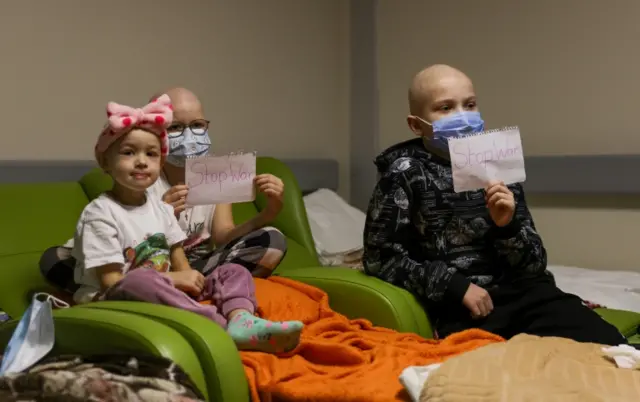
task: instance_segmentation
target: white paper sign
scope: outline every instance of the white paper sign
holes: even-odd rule
[[[493,130],[464,137],[450,139],[448,143],[452,166],[454,190],[456,193],[484,188],[492,180],[502,181],[506,184],[524,182],[526,178],[520,134],[518,127],[508,127],[503,129]]]
[[[255,200],[255,193],[254,178],[256,174],[256,153],[245,153],[243,154],[233,154],[221,156],[208,156],[199,158],[187,159],[185,167],[186,173],[185,182],[189,188],[186,202],[188,206],[246,202]]]

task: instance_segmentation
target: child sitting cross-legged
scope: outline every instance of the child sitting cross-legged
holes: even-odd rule
[[[186,236],[179,226],[171,206],[148,194],[147,189],[157,180],[168,151],[166,127],[172,122],[172,111],[169,96],[164,95],[139,110],[112,102],[107,105],[108,122],[99,137],[95,149],[96,158],[101,168],[113,178],[113,187],[86,206],[77,224],[72,254],[77,260],[73,277],[80,286],[73,296],[77,304],[101,300],[134,300],[166,305],[194,312],[209,318],[225,328],[240,349],[273,352],[289,351],[297,346],[303,325],[300,321],[272,322],[254,316],[256,308],[255,287],[251,273],[243,266],[231,263],[221,265],[206,276],[191,268],[181,245]]]

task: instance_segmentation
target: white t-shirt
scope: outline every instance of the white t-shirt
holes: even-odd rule
[[[215,208],[215,205],[203,205],[188,208],[180,214],[178,221],[180,228],[187,234],[187,240],[182,244],[190,261],[197,259],[212,250],[211,240],[212,226],[212,220]],[[151,195],[161,200],[163,196],[171,187],[166,178],[162,174],[148,190]]]
[[[122,264],[122,273],[134,268],[151,268],[166,273],[170,268],[170,247],[187,239],[186,235],[179,227],[171,207],[155,197],[149,195],[143,206],[129,206],[121,204],[106,194],[102,194],[86,206],[81,215],[75,231],[72,256],[76,258],[74,280],[81,286],[74,295],[74,300],[78,303],[90,302],[100,290],[100,284],[95,268],[113,263]]]

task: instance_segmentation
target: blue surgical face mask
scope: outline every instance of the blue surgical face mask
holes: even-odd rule
[[[175,166],[184,167],[186,159],[205,155],[209,153],[211,142],[210,138],[208,134],[208,130],[193,130],[189,127],[185,127],[183,131],[168,133],[169,139],[169,153],[166,162]]]
[[[69,307],[68,304],[50,295],[38,293],[33,296],[32,302],[19,321],[5,350],[0,366],[0,376],[21,372],[31,367],[48,354],[53,348],[55,341],[54,322],[52,314],[52,307]]]
[[[484,131],[484,122],[479,112],[471,111],[464,111],[451,114],[430,123],[418,117],[424,123],[432,126],[433,134],[432,138],[423,137],[426,146],[430,146],[444,151],[448,151],[448,139],[463,137],[468,134],[477,133]]]

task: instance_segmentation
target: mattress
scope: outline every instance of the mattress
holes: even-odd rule
[[[640,313],[640,272],[617,270],[600,270],[558,265],[549,265],[548,269],[554,274],[558,287],[565,292],[574,294],[587,301],[601,305],[608,308],[631,311]]]

